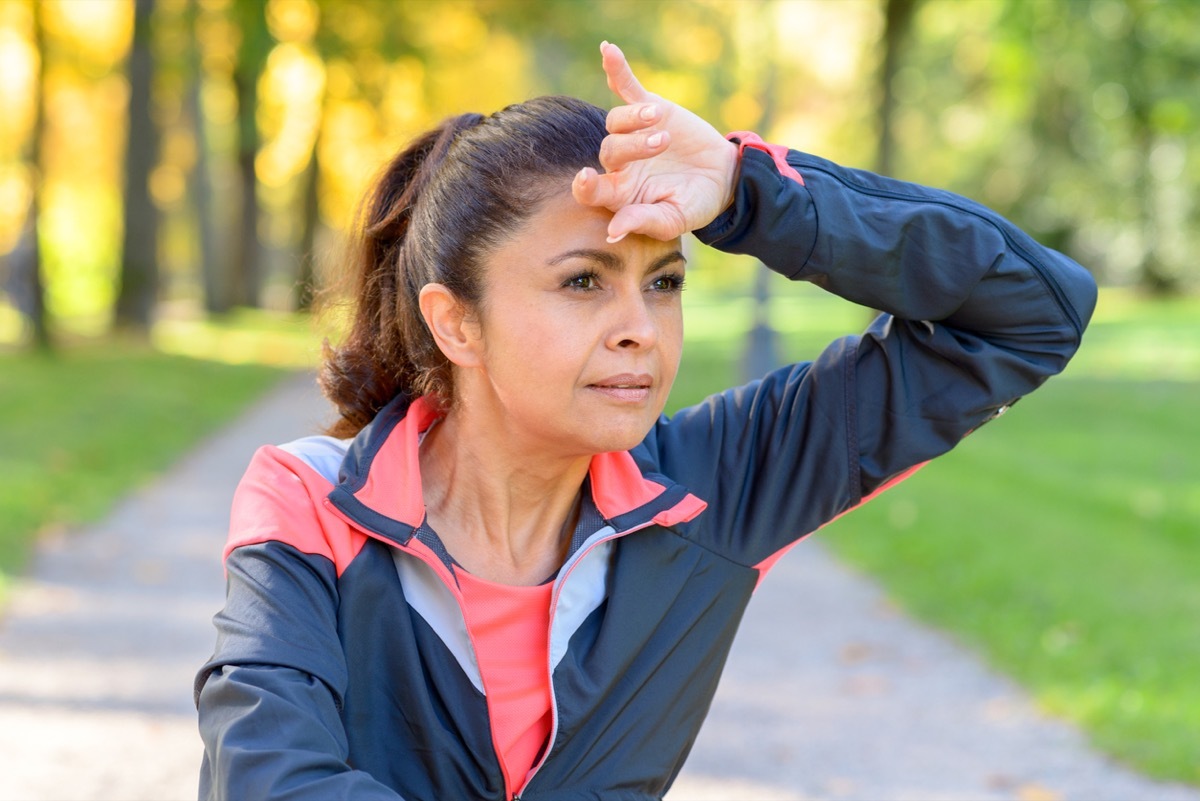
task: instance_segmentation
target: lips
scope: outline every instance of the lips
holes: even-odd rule
[[[626,402],[642,402],[649,398],[654,379],[648,374],[637,374],[627,373],[612,376],[590,384],[588,388],[605,395],[611,399]]]

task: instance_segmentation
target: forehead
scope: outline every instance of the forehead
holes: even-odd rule
[[[679,251],[679,239],[661,241],[638,235],[631,235],[616,243],[607,243],[607,228],[614,214],[606,209],[580,205],[568,190],[551,196],[493,253],[493,261],[504,262],[514,258],[532,266],[545,266],[559,255],[569,251],[582,250],[609,252],[621,263],[631,262],[635,264],[652,261],[666,253]]]

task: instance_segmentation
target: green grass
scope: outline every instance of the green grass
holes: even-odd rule
[[[1047,710],[1079,723],[1101,749],[1151,775],[1200,785],[1200,453],[1200,299],[1151,303],[1126,294],[1106,291],[1079,357],[1066,372],[905,483],[823,530],[819,536],[844,558],[875,576],[895,599],[914,614],[953,633],[999,669],[1023,683]],[[740,300],[725,304],[702,292],[690,314],[695,321],[724,320],[725,335],[691,337],[675,404],[681,405],[733,380],[748,312]],[[812,327],[786,333],[791,358],[809,358],[833,335],[862,326],[864,313],[804,291],[775,285],[793,297],[775,308],[795,309]]]
[[[1193,454],[1200,437],[1196,414],[1200,383],[1067,379],[1052,383],[901,486],[822,532],[840,554],[881,578],[890,591],[918,616],[955,632],[997,666],[1032,689],[1049,710],[1084,724],[1099,746],[1157,776],[1200,782],[1200,487],[1200,463]]]
[[[96,520],[121,496],[169,465],[178,455],[232,416],[285,374],[281,368],[254,364],[239,365],[166,354],[116,341],[69,347],[50,357],[0,352],[0,522],[0,597],[7,578],[23,569],[36,534]]]

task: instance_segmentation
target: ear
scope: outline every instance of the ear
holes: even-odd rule
[[[419,295],[419,306],[426,324],[439,348],[450,362],[460,367],[474,367],[480,365],[481,342],[478,324],[466,307],[449,288],[439,283],[429,283],[422,288]]]

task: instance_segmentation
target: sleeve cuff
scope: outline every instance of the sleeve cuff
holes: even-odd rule
[[[768,154],[772,159],[780,174],[797,182],[802,186],[806,183],[798,171],[787,162],[786,157],[789,151],[787,146],[765,143],[758,134],[748,131],[736,131],[727,134],[726,138],[739,147],[739,159],[747,148],[752,148]]]

